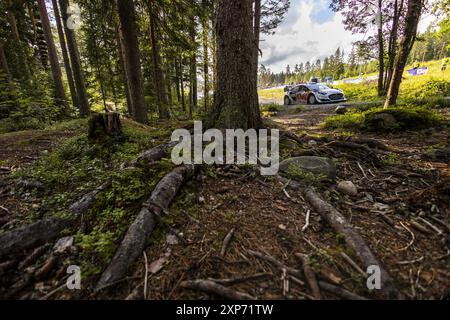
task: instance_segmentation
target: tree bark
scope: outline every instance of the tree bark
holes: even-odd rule
[[[56,23],[59,39],[62,54],[66,73],[70,92],[72,101],[74,107],[81,111],[79,105],[78,101],[78,97],[75,86],[70,60],[68,55],[67,46],[64,33],[63,26],[62,26],[60,13],[57,0],[52,0],[53,7]]]
[[[148,121],[143,89],[143,79],[140,61],[139,44],[138,46],[136,15],[133,0],[118,0],[118,9],[122,32],[123,32],[125,65],[127,72],[130,88],[130,92],[133,108],[133,119],[141,123],[147,123]]]
[[[378,0],[378,7],[380,15],[379,19],[378,32],[378,52],[379,66],[378,87],[378,96],[380,97],[384,95],[384,91],[383,87],[384,81],[384,43],[383,30],[382,26],[383,26],[382,4],[382,0]]]
[[[399,21],[403,8],[404,0],[401,0],[399,7],[398,0],[395,0],[394,7],[394,12],[392,26],[391,35],[389,43],[388,55],[389,57],[387,69],[387,75],[385,79],[384,90],[388,91],[392,78],[394,68],[394,64],[397,53],[398,30],[399,26]]]
[[[61,14],[63,21],[64,29],[66,37],[68,49],[70,57],[78,99],[80,114],[83,117],[90,115],[90,109],[86,91],[84,76],[82,70],[77,43],[75,37],[74,31],[67,26],[69,18],[67,11],[68,9],[68,0],[59,0],[60,10],[61,8]]]
[[[202,19],[202,26],[203,30],[202,34],[203,38],[203,67],[204,89],[204,95],[203,93],[204,102],[203,104],[204,112],[207,112],[209,107],[209,92],[210,88],[209,81],[209,64],[208,41],[208,31],[209,29],[208,24],[208,20],[206,16],[207,8],[207,0],[201,0],[204,7],[204,15]]]
[[[384,107],[386,108],[396,104],[404,70],[411,49],[415,41],[417,30],[419,20],[422,12],[423,0],[409,0],[405,24],[405,30],[401,41],[398,55],[396,59],[392,79],[389,88]]]
[[[261,21],[261,0],[255,0],[254,9],[254,36],[255,40],[254,57],[254,63],[253,67],[252,74],[255,78],[256,84],[258,80],[258,68],[260,51],[259,46],[260,39]]]
[[[122,33],[120,29],[120,27],[117,23],[116,28],[116,38],[119,60],[119,62],[122,69],[122,71],[124,83],[125,94],[127,103],[127,107],[129,115],[132,116],[133,114],[133,108],[131,96],[130,91],[128,71],[125,65],[125,60],[123,46],[123,38]]]
[[[197,108],[198,97],[197,96],[197,51],[197,47],[195,35],[196,31],[195,26],[196,25],[195,16],[193,15],[191,19],[191,25],[189,29],[189,33],[191,41],[194,47],[194,49],[191,55],[189,63],[190,71],[190,80],[189,103],[189,114],[192,118],[193,113]]]
[[[179,64],[180,76],[180,85],[181,93],[182,111],[185,112],[186,112],[186,106],[185,95],[184,80],[183,63],[183,59],[181,56]]]
[[[11,73],[10,72],[5,54],[4,50],[4,46],[2,42],[0,42],[0,68],[2,69],[6,76],[6,79],[9,85],[12,85],[13,82]]]
[[[158,219],[170,205],[182,184],[193,175],[194,171],[193,166],[182,166],[176,168],[160,180],[150,197],[143,205],[139,214],[129,228],[120,246],[116,252],[110,264],[103,273],[95,289],[99,290],[123,278],[126,274],[129,268],[142,253],[145,248],[146,242],[154,229]]]
[[[45,3],[45,0],[38,0],[39,10],[44,33],[45,38],[47,45],[50,63],[55,89],[55,95],[57,100],[57,104],[61,106],[65,114],[68,110],[67,100],[62,80],[62,75],[58,59],[56,48],[54,42],[51,28]]]
[[[14,14],[11,10],[7,10],[8,21],[10,25],[13,38],[16,43],[17,49],[17,54],[19,70],[15,70],[14,75],[24,83],[28,85],[30,81],[30,72],[26,54],[24,50],[23,46],[18,29],[17,25],[17,21]],[[11,6],[10,1],[9,1],[7,6]]]
[[[170,118],[168,107],[169,103],[168,98],[168,94],[166,90],[166,80],[165,75],[162,69],[161,60],[159,41],[157,37],[158,31],[158,27],[156,17],[156,13],[154,12],[154,8],[151,7],[149,16],[150,18],[150,23],[149,27],[152,49],[152,56],[154,76],[154,83],[157,95],[158,107],[159,119],[168,119]]]
[[[252,0],[220,0],[218,6],[216,33],[217,37],[217,90],[215,94],[214,109],[211,118],[211,125],[218,128],[240,128],[246,130],[250,128],[257,128],[261,127],[261,121],[258,100],[256,78],[253,74],[254,66],[254,41]]]

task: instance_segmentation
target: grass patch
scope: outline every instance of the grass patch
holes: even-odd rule
[[[423,107],[409,106],[399,106],[386,109],[380,108],[374,108],[366,111],[352,110],[346,114],[342,115],[338,115],[327,118],[323,124],[323,127],[331,129],[337,129],[371,131],[381,131],[420,130],[434,126],[438,126],[444,124],[448,121],[434,111]]]

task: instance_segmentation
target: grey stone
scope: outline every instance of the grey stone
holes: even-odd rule
[[[347,113],[348,109],[347,111],[347,107],[343,106],[337,106],[335,110],[335,113],[338,114],[342,115],[346,113]]]
[[[301,156],[287,159],[281,162],[279,168],[282,173],[290,173],[291,171],[296,169],[305,171],[320,175],[321,174],[333,181],[336,177],[336,167],[334,163],[331,159],[323,157],[311,156]]]
[[[350,181],[342,181],[338,184],[337,189],[341,192],[351,196],[356,196],[358,193],[358,191],[355,185]]]

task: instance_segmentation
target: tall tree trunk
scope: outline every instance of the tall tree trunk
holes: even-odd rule
[[[184,81],[183,62],[183,58],[180,58],[179,64],[180,76],[181,97],[182,107],[182,111],[185,112],[186,112],[186,103],[185,98]]]
[[[158,27],[156,19],[156,13],[154,12],[154,8],[150,7],[150,23],[149,27],[152,49],[152,56],[154,75],[154,85],[156,90],[158,103],[158,111],[160,119],[169,119],[170,116],[168,108],[169,103],[166,88],[166,82],[165,75],[162,69],[159,41],[157,37],[158,31]]]
[[[180,75],[179,60],[177,59],[176,58],[174,62],[175,72],[175,87],[176,91],[177,103],[181,103],[181,93],[180,80],[181,82]]]
[[[53,79],[55,88],[55,93],[58,105],[60,105],[63,109],[63,113],[67,113],[68,109],[67,100],[62,80],[62,75],[58,59],[56,48],[54,42],[51,28],[45,3],[45,0],[38,0],[39,10],[41,20],[48,51],[52,74]]]
[[[378,0],[379,19],[378,24],[378,47],[379,45],[378,52],[379,66],[378,87],[378,96],[380,97],[384,95],[384,91],[383,87],[384,81],[384,43],[383,30],[382,26],[383,26],[382,4],[382,0]]]
[[[203,31],[202,34],[203,40],[202,38],[203,44],[203,68],[204,88],[204,92],[203,96],[204,100],[203,106],[205,114],[208,110],[209,106],[209,92],[210,88],[209,83],[209,65],[208,42],[208,32],[209,28],[208,25],[208,21],[206,12],[208,12],[207,4],[207,0],[202,0],[202,4],[204,9],[202,20],[202,27]]]
[[[7,60],[5,55],[3,42],[0,42],[0,67],[3,71],[5,73],[6,79],[9,85],[11,86],[13,83],[12,75],[11,74],[8,65]]]
[[[251,128],[258,128],[262,125],[258,103],[257,86],[252,72],[254,65],[254,41],[252,0],[219,0],[218,7],[217,24],[217,91],[215,95],[214,108],[212,116],[212,126],[219,128],[241,128],[245,130]]]
[[[28,85],[30,82],[30,78],[31,78],[29,66],[23,44],[21,40],[17,25],[17,21],[14,13],[10,10],[8,10],[7,14],[13,37],[13,38],[16,43],[17,49],[18,67],[20,68],[13,73],[23,84]],[[8,2],[8,6],[11,6],[10,2]]]
[[[252,74],[255,78],[256,83],[257,83],[258,77],[258,72],[259,56],[260,52],[259,45],[260,40],[261,18],[261,0],[255,0],[254,5],[254,59],[254,66],[253,64]]]
[[[401,41],[398,55],[395,62],[394,70],[385,103],[385,108],[396,104],[400,86],[404,70],[408,57],[416,38],[418,24],[421,14],[423,4],[423,0],[409,0],[408,5],[407,14],[405,20],[405,30]]]
[[[400,7],[398,4],[398,0],[395,0],[394,7],[394,12],[392,26],[391,34],[389,44],[389,54],[388,52],[389,59],[387,69],[387,75],[385,79],[384,87],[387,92],[392,78],[393,73],[395,60],[397,53],[398,30],[399,26],[399,19],[403,10],[404,0],[400,0]]]
[[[68,0],[59,0],[59,2],[67,43],[69,53],[72,67],[78,100],[80,115],[83,117],[90,115],[90,109],[88,100],[86,90],[85,82],[80,60],[79,55],[77,43],[75,37],[74,31],[67,26],[69,18],[67,11],[68,7]]]
[[[122,33],[120,29],[120,26],[117,24],[115,28],[116,36],[117,47],[119,59],[119,63],[122,69],[122,74],[123,76],[125,93],[127,104],[127,109],[130,116],[134,115],[133,114],[133,109],[131,96],[130,91],[128,71],[125,65],[125,60],[123,46],[123,40]]]
[[[147,123],[148,121],[143,88],[143,79],[140,61],[140,57],[137,34],[136,14],[133,0],[118,0],[118,9],[122,32],[123,32],[125,65],[127,72],[130,89],[130,93],[133,107],[133,119],[142,123]]]
[[[52,0],[53,7],[56,23],[59,39],[62,54],[66,73],[67,78],[72,101],[74,107],[81,111],[79,107],[78,97],[75,86],[70,60],[68,54],[66,42],[63,27],[61,22],[61,18],[57,0]]]
[[[197,64],[196,53],[197,55],[197,46],[195,36],[196,31],[195,30],[195,26],[196,22],[193,14],[191,21],[191,25],[189,29],[189,33],[191,41],[194,45],[194,49],[191,55],[189,65],[190,63],[190,85],[189,108],[189,113],[191,117],[193,113],[197,108]]]

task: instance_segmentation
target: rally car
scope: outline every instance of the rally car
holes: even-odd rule
[[[284,104],[287,105],[303,103],[304,104],[329,103],[333,103],[342,102],[346,101],[345,95],[341,90],[337,89],[333,89],[323,84],[315,83],[308,83],[306,84],[301,84],[291,87],[287,92],[284,97]]]

